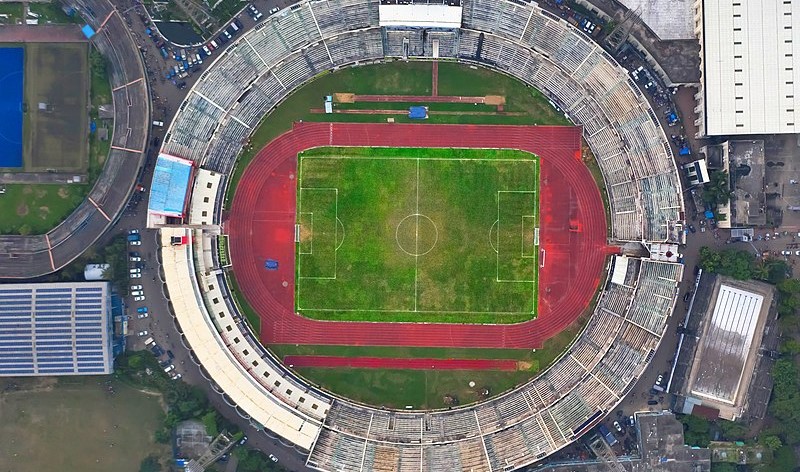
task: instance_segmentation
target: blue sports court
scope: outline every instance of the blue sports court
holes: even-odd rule
[[[23,164],[23,94],[24,72],[24,48],[0,48],[0,168],[21,168]]]

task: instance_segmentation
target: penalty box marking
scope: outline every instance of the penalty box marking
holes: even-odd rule
[[[496,282],[524,283],[532,283],[535,287],[536,278],[530,279],[506,279],[500,277],[500,237],[502,224],[500,211],[501,206],[500,202],[502,194],[532,194],[535,202],[537,193],[535,190],[502,190],[497,192],[497,221],[496,219],[497,228],[495,236],[496,238]],[[536,219],[535,213],[534,215],[520,215],[521,231],[520,235],[522,240],[520,243],[521,250],[520,257],[526,259],[534,259],[536,256],[535,248],[532,255],[525,255],[524,244],[524,233],[525,227],[524,223],[526,218]],[[535,232],[534,234],[535,240],[538,228],[534,227]]]
[[[319,191],[334,192],[335,196],[335,208],[333,221],[334,231],[334,247],[333,249],[334,259],[333,263],[334,267],[332,276],[301,276],[300,264],[302,259],[301,255],[312,255],[312,253],[307,253],[299,252],[297,260],[298,268],[298,279],[308,279],[331,280],[335,280],[337,275],[337,255],[338,249],[337,245],[338,237],[338,188],[328,187],[315,188],[310,187],[306,188],[300,188],[300,198],[298,210],[298,214],[306,214],[310,213],[313,215],[313,212],[302,212],[302,196],[304,191]],[[313,252],[313,216],[312,218],[312,233],[311,246]]]

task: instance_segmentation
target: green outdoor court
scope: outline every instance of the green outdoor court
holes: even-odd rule
[[[318,148],[301,153],[298,166],[297,254],[296,309],[306,317],[334,320],[482,323],[513,323],[535,318],[537,302],[538,208],[538,161],[535,155],[517,151],[473,149]]]

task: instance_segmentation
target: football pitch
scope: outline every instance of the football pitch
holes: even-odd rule
[[[295,303],[298,313],[311,318],[331,320],[472,323],[515,323],[535,318],[537,307],[538,243],[538,194],[539,172],[537,156],[519,151],[483,149],[367,148],[316,148],[300,154],[298,164]]]

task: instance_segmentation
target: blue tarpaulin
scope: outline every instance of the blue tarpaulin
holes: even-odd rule
[[[161,154],[157,159],[152,179],[148,209],[155,214],[176,217],[182,217],[192,172],[192,162],[178,157]]]
[[[409,109],[409,113],[408,115],[409,119],[426,119],[428,116],[428,112],[427,107],[421,106],[411,106]]]
[[[708,219],[713,219],[714,217],[714,215],[712,211],[710,210],[705,210],[704,216]]]
[[[668,116],[668,122],[671,123],[676,123],[678,120],[678,118],[676,114],[674,113],[670,113]]]
[[[683,156],[692,154],[691,153],[690,148],[688,145],[685,145],[681,147],[679,151],[679,155]]]
[[[279,266],[278,261],[271,259],[267,259],[265,263],[265,268],[268,270],[277,270]]]
[[[87,24],[82,27],[82,31],[85,36],[87,39],[91,39],[95,34],[95,32],[92,27]]]

